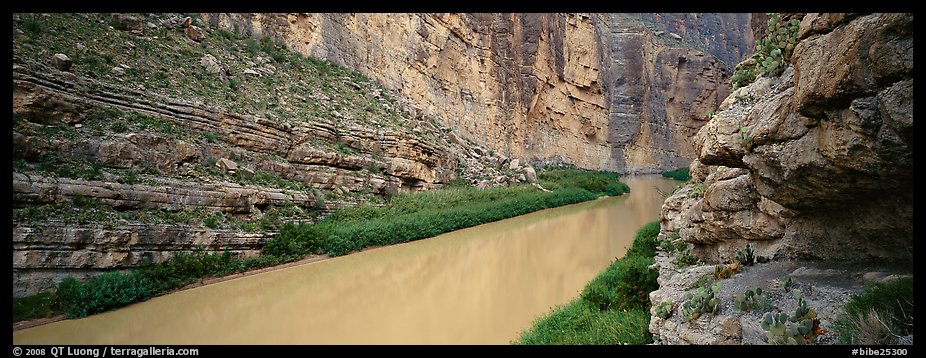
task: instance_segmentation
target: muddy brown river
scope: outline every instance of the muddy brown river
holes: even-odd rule
[[[78,320],[67,320],[14,332],[13,344],[509,344],[541,314],[578,296],[585,284],[617,257],[623,256],[638,227],[657,218],[664,198],[659,191],[669,192],[678,182],[655,176],[623,177],[631,188],[631,194],[546,210],[441,235],[434,238],[363,251],[349,255],[268,272],[186,290]]]

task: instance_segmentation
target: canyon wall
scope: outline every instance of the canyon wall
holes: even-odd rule
[[[267,35],[281,40],[298,52],[346,66],[381,82],[387,88],[398,91],[412,110],[433,118],[479,144],[510,157],[524,158],[530,162],[569,162],[587,168],[626,171],[645,171],[682,166],[695,156],[690,139],[729,91],[727,78],[732,67],[753,44],[749,14],[308,14],[203,14],[203,18],[213,27],[256,35]]]
[[[782,291],[785,280],[801,287],[808,305],[817,309],[821,327],[828,331],[851,293],[858,293],[869,283],[912,275],[914,261],[913,240],[913,14],[808,14],[800,16],[799,40],[790,65],[780,77],[761,78],[729,95],[714,118],[701,128],[694,140],[699,155],[691,164],[692,180],[666,200],[662,214],[662,239],[675,239],[691,248],[691,253],[704,263],[681,268],[662,252],[657,258],[660,288],[649,295],[654,305],[671,300],[681,304],[702,275],[718,275],[713,265],[732,262],[748,243],[757,255],[770,260],[721,281],[718,312],[687,322],[680,315],[654,317],[649,328],[660,344],[764,344],[768,341],[758,322],[761,315],[734,311],[730,295],[742,294],[747,288],[760,287],[774,297],[773,306],[785,312],[795,309],[796,301]],[[813,342],[830,344],[836,340],[832,333],[824,331]]]

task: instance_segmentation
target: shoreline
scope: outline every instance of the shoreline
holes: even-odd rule
[[[255,269],[223,276],[206,278],[176,289],[164,294],[153,298],[164,296],[175,293],[195,288],[219,283],[235,279],[292,267],[324,261],[333,258],[326,254],[324,255],[311,255],[299,260],[272,266]],[[13,323],[12,328],[13,332],[36,327],[60,321],[67,320],[66,315],[62,314],[55,316],[23,321]],[[359,251],[364,251],[385,246],[378,246],[376,247],[369,247]],[[139,303],[146,301],[136,302]]]

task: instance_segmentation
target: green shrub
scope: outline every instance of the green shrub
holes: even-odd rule
[[[57,305],[58,299],[55,290],[50,290],[30,296],[19,298],[13,298],[13,308],[12,321],[13,323],[26,320],[39,318],[50,317],[58,313],[58,309]]]
[[[649,293],[659,287],[656,281],[659,272],[648,267],[653,263],[652,257],[630,256],[618,260],[613,263],[587,285],[581,295],[582,300],[601,310],[628,310],[637,309],[649,311],[650,306]]]
[[[663,177],[674,179],[680,181],[686,181],[690,180],[690,173],[688,167],[684,167],[669,171],[664,171],[662,174]]]
[[[688,196],[690,198],[700,198],[704,196],[705,185],[704,182],[700,182],[693,186],[691,190],[689,191]]]
[[[541,209],[594,199],[595,195],[579,188],[569,188],[547,193],[534,190],[518,193],[508,189],[485,193],[477,189],[462,188],[442,194],[429,194],[398,196],[385,209],[362,206],[355,210],[340,211],[317,225],[326,229],[319,239],[324,252],[337,256],[367,247],[412,241],[435,236],[446,232],[521,215]],[[338,236],[334,241],[329,235]]]
[[[170,290],[187,285],[207,276],[217,276],[235,272],[241,269],[239,260],[228,250],[221,253],[209,253],[201,248],[198,248],[191,253],[178,253],[161,263],[148,265],[138,269],[136,273],[150,282],[156,294],[164,293]]]
[[[637,232],[630,248],[624,256],[638,256],[650,258],[654,257],[656,249],[658,243],[656,239],[660,230],[660,225],[659,221],[654,221],[644,225]]]
[[[891,339],[895,336],[903,336],[913,333],[913,278],[903,278],[884,283],[870,285],[861,293],[850,296],[849,300],[845,307],[845,313],[835,320],[833,326],[833,331],[837,333],[841,344],[897,344]]]
[[[30,35],[36,35],[42,32],[43,26],[40,20],[40,14],[24,14],[20,17],[24,28]]]
[[[69,318],[78,318],[120,307],[136,302],[147,300],[154,293],[150,284],[145,278],[133,274],[114,272],[95,276],[82,283],[71,277],[67,277],[59,284],[57,292],[60,303]]]
[[[218,228],[220,226],[221,216],[216,214],[206,217],[203,221],[204,225],[209,228],[214,229]]]
[[[611,172],[594,171],[574,168],[560,168],[549,170],[541,170],[538,174],[538,179],[545,188],[560,187],[574,187],[581,188],[593,193],[613,196],[617,196],[629,192],[629,186],[619,181],[619,173]]]
[[[580,297],[563,306],[555,308],[549,313],[534,321],[531,328],[522,333],[516,343],[523,344],[645,344],[652,343],[652,337],[648,329],[650,318],[649,312],[650,308],[649,293],[659,287],[656,278],[659,273],[648,268],[653,262],[653,256],[642,256],[653,249],[660,224],[656,221],[643,226],[638,232],[632,247],[647,247],[647,249],[638,249],[639,254],[628,255],[614,262],[587,284]],[[657,310],[666,308],[663,302]]]
[[[749,134],[747,127],[741,127],[738,136],[741,148],[743,149],[746,154],[749,154],[754,144],[752,137]]]

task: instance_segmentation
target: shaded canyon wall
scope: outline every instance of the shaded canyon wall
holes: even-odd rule
[[[231,31],[272,36],[282,40],[298,52],[349,67],[377,80],[406,99],[406,106],[422,116],[432,117],[466,137],[507,156],[535,162],[569,162],[585,168],[631,171],[678,167],[695,158],[691,138],[727,94],[729,70],[753,44],[749,14],[263,14],[203,14],[209,24]]]

